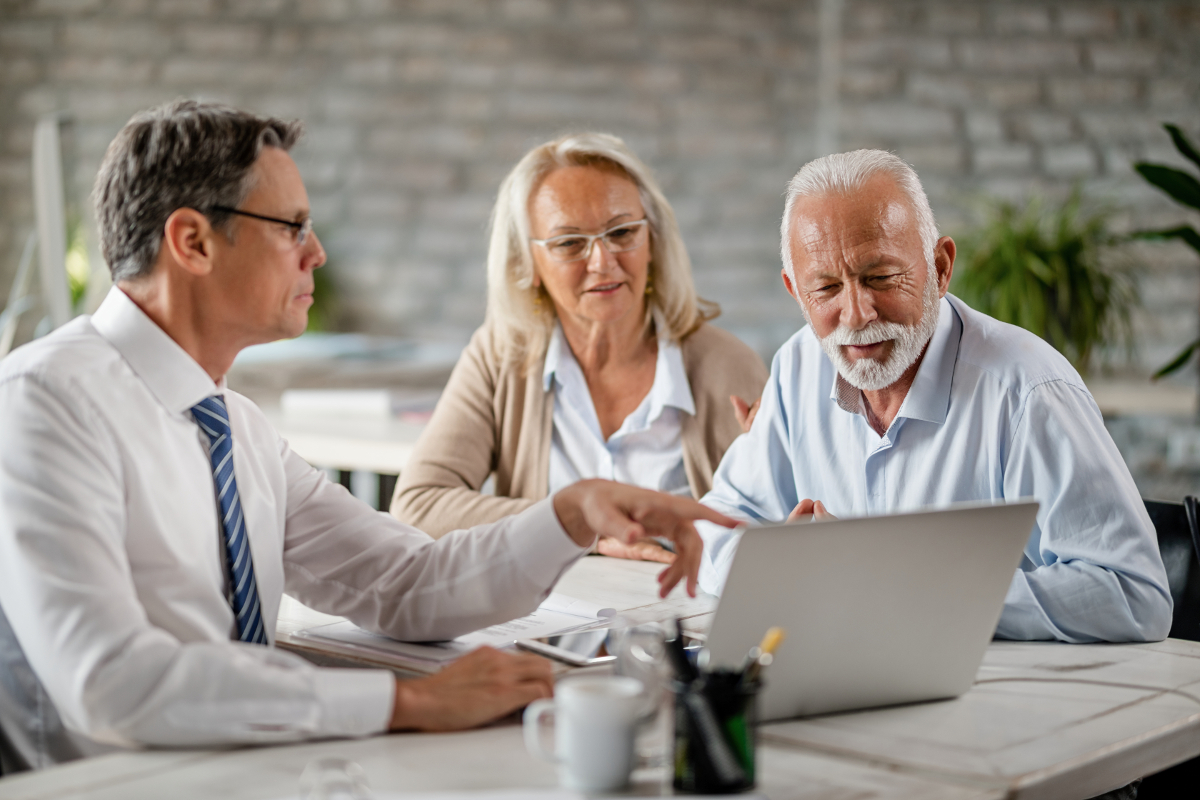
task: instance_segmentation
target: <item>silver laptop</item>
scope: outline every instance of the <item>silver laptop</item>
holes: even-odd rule
[[[955,697],[969,689],[999,620],[1003,602],[1035,520],[1038,503],[1030,500],[999,504],[958,504],[941,510],[824,522],[774,525],[748,529],[742,536],[706,643],[714,666],[739,667],[770,625],[785,627],[786,637],[765,675],[759,710],[762,721],[878,706]]]

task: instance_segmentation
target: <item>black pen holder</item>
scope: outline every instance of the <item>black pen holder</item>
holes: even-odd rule
[[[757,698],[762,682],[743,683],[741,671],[714,670],[701,675],[690,683],[675,681],[672,685],[675,714],[674,759],[674,789],[696,794],[718,794],[742,791],[755,786],[757,719]]]

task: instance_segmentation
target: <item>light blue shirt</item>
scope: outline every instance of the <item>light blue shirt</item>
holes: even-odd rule
[[[664,336],[659,337],[654,381],[651,388],[639,405],[610,437],[604,438],[586,379],[565,338],[560,325],[556,325],[547,352],[543,374],[544,391],[554,390],[554,400],[548,482],[550,494],[585,478],[603,478],[672,494],[692,496],[684,464],[682,442],[682,414],[695,415],[695,405],[679,347]],[[659,321],[656,327],[661,332],[666,327]]]
[[[802,329],[778,350],[752,431],[736,440],[721,462],[704,504],[750,522],[782,522],[801,499],[821,500],[830,513],[842,517],[877,515],[940,506],[961,501],[1032,497],[1041,502],[1036,523],[1010,586],[996,636],[1015,639],[1056,639],[1072,642],[1161,640],[1171,626],[1172,603],[1154,529],[1131,476],[1106,429],[1098,407],[1076,371],[1059,353],[1033,334],[976,312],[949,294],[940,304],[939,322],[907,396],[884,436],[878,436],[862,414],[861,393],[841,380],[810,327]],[[700,585],[710,593],[720,592],[740,535],[704,522],[699,526],[706,545]]]

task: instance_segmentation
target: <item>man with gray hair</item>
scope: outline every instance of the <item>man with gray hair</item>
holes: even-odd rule
[[[758,522],[895,513],[956,502],[1031,497],[1041,501],[1037,521],[1007,595],[996,636],[1015,639],[1056,639],[1071,642],[1161,640],[1170,629],[1172,604],[1155,533],[1133,481],[1079,375],[1062,356],[1033,334],[982,315],[947,293],[955,258],[954,240],[939,236],[926,196],[914,171],[898,157],[882,151],[861,150],[820,158],[804,166],[789,184],[781,231],[784,284],[809,323],[778,350],[752,430],[730,446],[702,503],[736,518]],[[720,592],[740,534],[701,524],[706,547],[700,585],[709,592]]]
[[[326,259],[311,223],[305,188],[288,150],[300,135],[299,123],[262,118],[222,106],[184,101],[136,115],[111,143],[94,189],[102,248],[116,284],[98,310],[11,354],[0,366],[0,770],[8,773],[126,746],[205,746],[363,735],[394,729],[445,730],[477,726],[551,693],[552,671],[544,659],[481,648],[429,678],[399,682],[386,670],[323,670],[272,647],[282,592],[378,633],[415,641],[445,639],[532,612],[566,568],[603,533],[627,542],[653,535],[672,538],[680,556],[659,578],[664,594],[683,578],[692,592],[703,548],[690,520],[730,521],[692,501],[604,481],[577,482],[514,517],[434,539],[361,503],[294,454],[250,401],[226,388],[224,377],[242,347],[302,333],[312,301],[313,273]]]

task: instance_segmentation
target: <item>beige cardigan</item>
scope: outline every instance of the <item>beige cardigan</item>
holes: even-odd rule
[[[543,391],[543,360],[522,376],[519,364],[500,363],[494,354],[491,328],[486,324],[476,331],[453,371],[437,407],[398,480],[390,508],[393,515],[435,537],[520,512],[547,495],[553,407],[552,391]],[[732,334],[705,323],[681,342],[682,358],[694,399],[696,416],[683,414],[681,434],[685,468],[692,494],[698,498],[711,489],[713,473],[726,449],[742,431],[728,399],[733,393],[750,402],[759,397],[769,374],[760,357]],[[479,488],[494,471],[496,496],[479,494]]]

